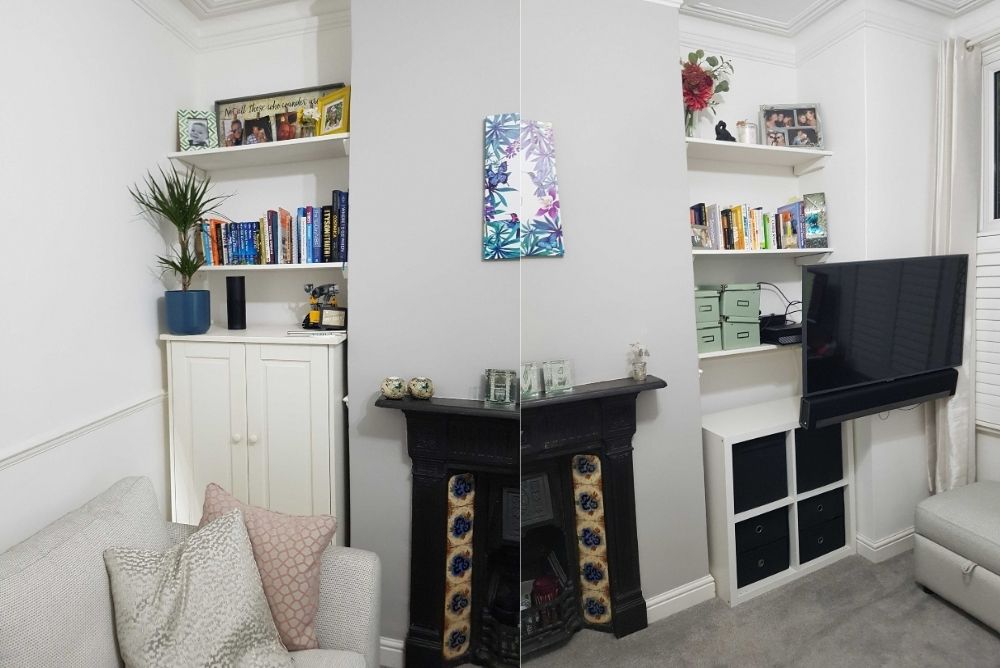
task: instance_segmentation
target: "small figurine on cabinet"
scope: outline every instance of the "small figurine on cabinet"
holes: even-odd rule
[[[717,141],[728,141],[735,142],[736,138],[727,130],[727,125],[725,121],[720,120],[715,126],[716,138]]]

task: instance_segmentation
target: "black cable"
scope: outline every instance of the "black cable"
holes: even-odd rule
[[[801,307],[802,301],[795,301],[789,302],[784,315],[784,324],[789,324],[788,316],[792,313],[801,313],[802,311]],[[791,310],[794,305],[799,305],[800,308],[793,310]]]
[[[767,285],[775,289],[785,301],[787,305],[788,304],[792,303],[778,286],[772,283],[766,282],[759,282],[758,285]]]

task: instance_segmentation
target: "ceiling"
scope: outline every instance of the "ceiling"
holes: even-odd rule
[[[252,9],[294,2],[297,0],[180,0],[197,18],[202,19],[214,18]]]

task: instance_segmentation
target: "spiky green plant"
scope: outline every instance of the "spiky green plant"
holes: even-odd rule
[[[148,170],[141,188],[138,183],[128,189],[132,197],[142,210],[155,218],[162,218],[173,225],[178,234],[179,248],[168,256],[158,256],[158,263],[164,271],[173,271],[181,281],[182,290],[188,290],[193,276],[204,263],[203,259],[199,259],[193,248],[194,235],[200,231],[200,225],[208,214],[215,212],[216,207],[230,196],[209,196],[210,178],[197,176],[194,169],[181,174],[173,165],[168,173],[159,167],[160,182]]]

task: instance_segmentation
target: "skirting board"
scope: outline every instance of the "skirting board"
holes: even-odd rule
[[[397,639],[384,637],[380,637],[380,651],[379,662],[381,667],[388,668],[403,668],[404,662],[404,641]]]
[[[715,580],[710,574],[703,577],[647,599],[647,617],[649,623],[654,623],[693,606],[713,599],[716,595]]]
[[[879,563],[914,549],[914,527],[909,527],[889,536],[878,540],[874,540],[864,536],[860,533],[856,534],[857,553],[873,563]]]
[[[659,621],[693,606],[715,598],[715,580],[710,574],[701,578],[652,597],[646,601],[648,622],[653,623]],[[403,656],[404,642],[395,638],[380,637],[380,665],[385,668],[402,668],[404,664]]]

